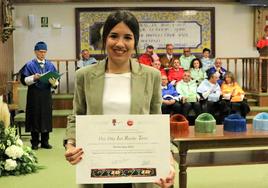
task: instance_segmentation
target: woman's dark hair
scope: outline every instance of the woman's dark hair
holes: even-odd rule
[[[134,47],[136,52],[136,56],[138,52],[137,48],[139,39],[139,24],[135,16],[131,13],[127,11],[120,10],[110,14],[107,18],[104,24],[102,38],[102,49],[105,53],[106,40],[110,32],[115,26],[121,22],[122,22],[127,25],[134,35],[134,42],[135,40]]]
[[[199,63],[199,68],[202,68],[202,63],[200,59],[199,58],[195,58],[191,61],[190,66],[190,68],[194,68],[194,61],[198,61]]]

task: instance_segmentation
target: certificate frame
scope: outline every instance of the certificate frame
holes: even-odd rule
[[[174,54],[182,54],[184,47],[189,47],[192,49],[192,53],[198,56],[201,55],[203,48],[210,48],[213,57],[215,54],[215,7],[152,7],[154,8],[146,7],[141,7],[137,8],[133,7],[110,7],[108,8],[76,8],[75,11],[76,39],[76,55],[78,59],[82,49],[89,49],[94,56],[98,59],[104,57],[100,42],[101,33],[100,31],[104,21],[111,12],[118,10],[127,10],[132,12],[137,18],[140,23],[154,24],[156,30],[160,30],[162,26],[161,23],[170,24],[174,23],[178,25],[172,25],[179,31],[175,33],[181,32],[180,39],[174,47]],[[164,54],[165,50],[164,46],[168,43],[172,43],[167,39],[164,43],[163,40],[150,42],[148,38],[148,41],[143,42],[143,45],[139,46],[138,52],[143,53],[147,44],[148,45],[153,43],[157,46],[156,53],[160,54]],[[186,36],[188,31],[192,31],[192,26],[197,30],[191,34],[200,36],[200,41],[199,43],[195,41],[194,45],[188,45],[190,36]],[[160,36],[163,38],[170,38],[170,41],[176,36]],[[155,36],[159,36],[159,32],[155,32]],[[140,42],[144,39],[140,36]],[[185,30],[182,28],[190,28]],[[200,29],[200,33],[196,32]],[[143,31],[141,32],[145,33],[148,31]],[[185,41],[182,43],[179,41]],[[174,33],[169,33],[173,35]]]

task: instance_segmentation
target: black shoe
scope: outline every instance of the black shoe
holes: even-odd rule
[[[32,150],[38,150],[38,145],[32,145]]]
[[[41,148],[48,149],[52,149],[52,146],[49,144],[41,144]]]

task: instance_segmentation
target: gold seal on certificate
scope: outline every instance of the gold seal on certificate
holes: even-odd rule
[[[119,183],[143,183],[154,182],[160,178],[168,176],[170,168],[170,136],[169,115],[85,115],[83,116],[76,116],[76,141],[77,147],[83,148],[84,152],[83,160],[76,167],[77,184]]]

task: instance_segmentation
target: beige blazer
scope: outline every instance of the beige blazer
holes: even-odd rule
[[[151,67],[137,63],[135,60],[131,60],[131,107],[130,114],[161,114],[161,80],[160,71],[152,67]],[[73,104],[74,106],[74,115],[99,115],[103,114],[103,97],[105,69],[106,65],[106,61],[105,60],[96,64],[85,67],[80,69],[76,72],[76,76],[74,98]],[[68,125],[66,131],[66,135],[65,139],[75,139],[75,119],[73,115],[68,117]],[[135,188],[151,188],[155,186],[154,184],[149,184],[133,184],[132,187]],[[92,185],[79,185],[80,188],[102,188],[102,184]]]
[[[132,59],[131,61],[131,105],[130,114],[161,114],[161,80],[160,71],[152,67],[140,64],[136,61]],[[73,105],[74,107],[73,115],[99,115],[103,114],[103,99],[104,81],[106,62],[105,60],[96,64],[84,67],[80,69],[76,72],[75,88]],[[74,116],[69,116],[66,134],[66,139],[75,139],[75,125]]]

